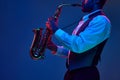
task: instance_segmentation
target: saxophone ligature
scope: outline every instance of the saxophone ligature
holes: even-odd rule
[[[37,28],[39,29],[35,29],[33,30],[34,34],[33,40],[30,48],[30,54],[31,58],[35,60],[39,60],[44,59],[45,56],[44,55],[46,47],[48,42],[51,38],[51,31],[50,30],[46,28],[44,34],[43,32],[43,28]],[[56,10],[54,16],[53,14],[53,18],[57,21],[61,13],[63,5],[64,6],[70,6],[77,7],[75,6],[80,7],[82,6],[79,4],[62,4],[58,6]]]

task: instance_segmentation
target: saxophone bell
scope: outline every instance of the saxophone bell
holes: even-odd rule
[[[30,50],[30,54],[31,58],[35,60],[39,59],[43,59],[43,54],[40,54],[40,48],[39,50],[40,46],[38,45],[40,45],[42,34],[42,30],[44,29],[40,28],[37,28],[39,29],[35,29],[33,30],[34,34],[33,40],[32,43]]]

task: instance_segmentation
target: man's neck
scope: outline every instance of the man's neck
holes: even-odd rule
[[[95,11],[99,9],[101,9],[99,5],[95,4],[93,8],[93,11],[92,9],[90,13]]]

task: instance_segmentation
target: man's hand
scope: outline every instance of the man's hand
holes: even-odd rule
[[[50,39],[47,44],[47,48],[52,51],[52,54],[55,54],[57,51],[57,47]]]
[[[46,27],[50,30],[51,30],[52,33],[55,33],[58,29],[58,21],[56,20],[52,17],[48,18],[48,21],[46,23]]]

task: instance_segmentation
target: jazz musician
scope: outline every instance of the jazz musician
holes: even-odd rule
[[[106,2],[106,0],[81,0],[82,4],[81,5],[82,12],[87,13],[88,13],[87,15],[83,16],[82,20],[80,20],[78,25],[74,30],[72,34],[73,35],[70,35],[58,27],[58,22],[52,17],[48,18],[48,20],[46,23],[46,27],[52,32],[51,36],[52,35],[54,34],[57,39],[62,45],[63,46],[58,46],[56,45],[51,41],[48,42],[47,48],[51,50],[54,55],[64,56],[68,59],[66,61],[67,69],[66,73],[64,77],[64,80],[100,80],[100,77],[99,72],[96,66],[97,65],[100,58],[100,55],[106,42],[110,36],[111,24],[109,20],[106,16],[103,11],[103,7]]]

